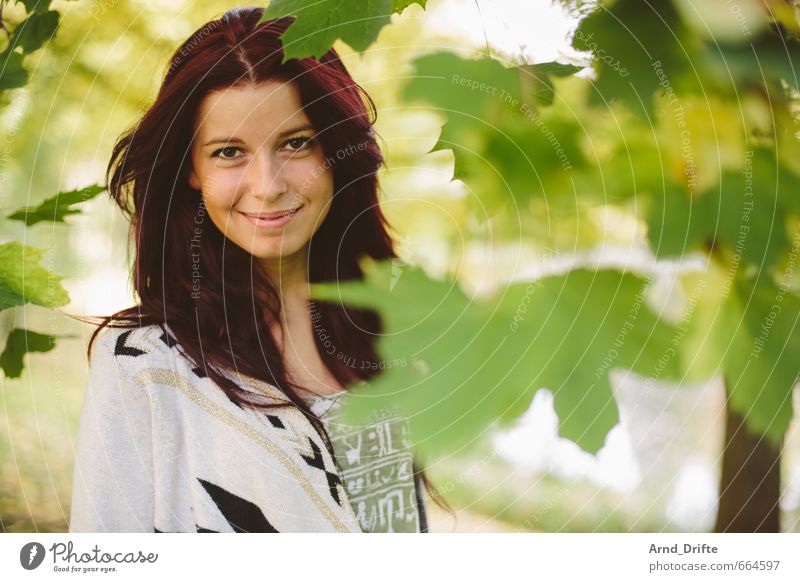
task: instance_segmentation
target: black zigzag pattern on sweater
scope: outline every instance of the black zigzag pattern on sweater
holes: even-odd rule
[[[235,532],[242,533],[278,533],[276,529],[269,522],[257,505],[233,494],[219,486],[199,478],[198,480]]]
[[[319,446],[309,437],[307,437],[313,452],[313,457],[301,455],[308,465],[321,470],[325,473],[331,495],[337,503],[341,506],[341,501],[339,496],[338,487],[342,483],[338,475],[329,471],[325,468],[324,461]]]
[[[170,348],[177,345],[177,341],[162,328],[161,328],[163,333],[159,337],[160,340]]]
[[[199,533],[220,533],[220,532],[213,530],[202,528],[201,527],[196,525],[196,532]],[[166,533],[156,528],[154,527],[154,533]],[[179,533],[177,532],[171,532],[174,533]]]
[[[118,356],[122,355],[127,356],[136,357],[146,353],[145,351],[132,346],[127,345],[126,342],[128,338],[134,330],[132,329],[119,335],[116,341],[114,355]]]

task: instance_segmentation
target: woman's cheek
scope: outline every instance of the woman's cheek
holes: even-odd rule
[[[332,185],[332,173],[330,167],[326,167],[324,160],[321,156],[311,156],[300,163],[295,169],[293,182],[305,185],[305,189],[313,192],[326,189],[329,181]]]
[[[230,173],[216,173],[209,176],[208,184],[209,188],[207,191],[212,200],[215,205],[223,207],[231,207],[235,204],[237,184],[241,184],[238,176]]]

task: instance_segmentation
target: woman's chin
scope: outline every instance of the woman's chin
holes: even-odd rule
[[[266,264],[273,264],[278,265],[281,261],[285,261],[297,254],[298,250],[293,244],[291,247],[275,248],[271,248],[267,249],[263,248],[251,248],[249,251],[252,256],[257,260]]]

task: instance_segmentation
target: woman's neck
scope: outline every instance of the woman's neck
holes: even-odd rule
[[[306,254],[301,252],[288,257],[283,257],[273,260],[264,259],[260,261],[280,299],[280,322],[272,322],[271,326],[277,324],[281,327],[288,328],[297,325],[305,325],[309,319],[307,303],[309,296],[309,289]]]
[[[308,287],[308,267],[305,252],[300,252],[288,257],[281,257],[275,260],[265,259],[261,261],[261,265],[266,271],[281,299],[282,307],[294,307],[299,303],[305,304],[309,292]]]

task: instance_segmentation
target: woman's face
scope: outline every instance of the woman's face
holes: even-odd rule
[[[228,239],[260,260],[267,267],[298,259],[304,261],[309,241],[328,214],[333,195],[333,176],[309,119],[304,112],[297,88],[291,83],[275,80],[255,85],[251,84],[223,89],[208,94],[202,101],[195,120],[195,133],[191,148],[192,168],[189,178],[190,185],[201,192],[210,219]]]

